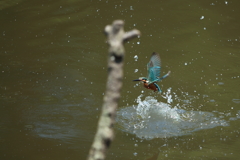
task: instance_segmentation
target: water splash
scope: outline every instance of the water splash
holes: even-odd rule
[[[161,138],[165,138],[169,137],[187,135],[199,130],[213,128],[217,126],[229,126],[228,122],[223,119],[225,117],[217,117],[215,113],[199,111],[190,111],[179,109],[179,104],[172,106],[173,98],[171,98],[175,95],[171,93],[171,87],[162,97],[166,99],[167,103],[160,102],[152,96],[149,96],[142,100],[143,95],[138,96],[136,100],[137,105],[124,108],[120,109],[118,112],[117,120],[119,128],[124,131],[135,135],[140,138],[146,139]]]

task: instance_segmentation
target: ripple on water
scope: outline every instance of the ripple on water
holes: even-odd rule
[[[137,100],[138,104],[139,105],[123,108],[118,111],[117,122],[120,129],[124,131],[135,135],[140,138],[146,139],[161,138],[165,138],[169,137],[187,135],[199,130],[213,128],[219,126],[228,126],[228,122],[221,118],[216,116],[216,114],[210,112],[194,111],[188,111],[181,109],[176,108],[178,107],[173,107],[169,104],[157,101],[154,97],[147,97],[142,101],[140,95]]]
[[[232,99],[233,102],[239,104],[240,103],[240,99]]]
[[[50,95],[47,95],[40,97],[40,99],[41,102],[50,103],[54,103],[58,101],[58,99],[54,96]]]

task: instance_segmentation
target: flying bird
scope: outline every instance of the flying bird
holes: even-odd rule
[[[140,78],[132,81],[142,81],[144,85],[145,88],[153,90],[154,92],[156,91],[161,92],[161,90],[157,83],[158,82],[165,78],[169,76],[171,72],[170,71],[166,74],[160,78],[161,64],[160,57],[158,53],[154,52],[153,52],[149,62],[147,65],[148,76],[146,77],[138,77]]]

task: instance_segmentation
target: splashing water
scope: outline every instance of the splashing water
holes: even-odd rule
[[[178,108],[178,105],[174,107],[170,105],[173,101],[171,91],[171,87],[162,97],[166,99],[168,103],[159,102],[153,97],[149,96],[144,99],[146,100],[141,100],[143,95],[138,96],[136,101],[139,105],[123,108],[118,111],[117,120],[119,128],[124,131],[135,135],[140,138],[148,139],[159,138],[165,138],[175,136],[179,136],[191,134],[192,132],[197,131],[202,129],[206,129],[213,128],[217,126],[228,126],[228,122],[223,119],[216,117],[214,113],[209,112],[195,111],[188,111]]]

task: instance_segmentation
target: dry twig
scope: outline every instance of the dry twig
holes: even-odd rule
[[[109,51],[108,70],[108,74],[107,85],[103,105],[102,112],[99,120],[97,132],[96,134],[88,156],[88,160],[101,160],[105,159],[106,155],[106,151],[109,147],[114,137],[114,133],[113,126],[115,122],[115,117],[118,104],[118,100],[120,99],[120,91],[122,86],[123,70],[123,60],[125,52],[123,42],[140,35],[140,32],[137,30],[133,30],[125,33],[123,27],[125,23],[121,20],[115,20],[112,25],[107,25],[105,28],[105,32],[108,37]]]

